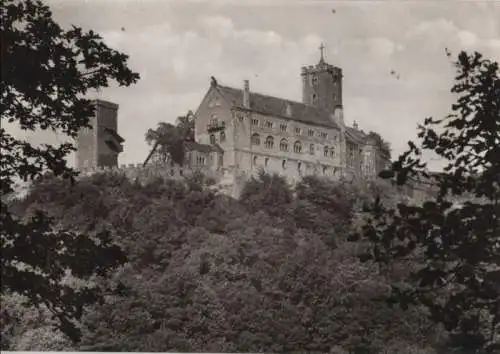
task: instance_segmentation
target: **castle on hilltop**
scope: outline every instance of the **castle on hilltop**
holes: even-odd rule
[[[342,98],[342,69],[325,62],[322,44],[320,60],[315,66],[302,67],[302,103],[252,92],[249,81],[245,80],[242,89],[221,85],[213,78],[210,86],[195,113],[195,141],[186,143],[186,159],[183,169],[191,171],[200,170],[222,175],[235,174],[252,175],[261,170],[282,175],[292,180],[311,174],[334,178],[373,178],[386,166],[390,158],[390,153],[378,134],[362,132],[355,122],[352,127],[345,125]],[[123,140],[117,133],[117,105],[97,99],[95,119],[91,121],[94,129],[83,129],[78,136],[77,168],[81,170],[116,167]],[[159,153],[155,146],[144,163],[144,168],[159,167]]]

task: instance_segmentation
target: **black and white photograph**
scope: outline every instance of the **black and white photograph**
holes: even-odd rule
[[[1,314],[1,351],[75,352],[419,354],[500,354],[500,0],[2,0],[0,8],[1,92],[0,162]]]

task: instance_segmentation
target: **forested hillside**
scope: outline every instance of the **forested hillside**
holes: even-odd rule
[[[247,352],[266,351],[279,352],[296,350],[329,352],[332,348],[369,352],[392,348],[394,353],[411,348],[429,348],[437,331],[421,309],[415,308],[409,313],[387,306],[383,299],[390,289],[390,282],[410,269],[402,264],[388,273],[373,263],[361,263],[357,257],[366,248],[363,243],[350,243],[345,239],[356,222],[363,203],[371,200],[378,190],[388,202],[395,202],[394,189],[381,181],[368,185],[357,185],[307,178],[293,190],[279,177],[264,174],[247,184],[240,201],[216,194],[204,186],[203,178],[198,176],[184,182],[160,180],[142,185],[121,177],[101,174],[79,181],[74,187],[59,179],[48,178],[39,182],[27,198],[15,205],[16,212],[26,216],[40,208],[56,219],[60,227],[83,231],[108,230],[114,240],[124,248],[129,262],[118,271],[93,281],[125,285],[123,295],[107,295],[105,303],[88,309],[82,325],[84,335],[81,344],[68,344],[66,348],[123,351],[174,351]],[[34,312],[18,315],[4,307],[3,321],[9,321],[11,332],[3,335],[10,339],[11,349],[62,349],[60,341],[48,340],[52,335],[48,325],[43,328],[44,316],[37,320]]]

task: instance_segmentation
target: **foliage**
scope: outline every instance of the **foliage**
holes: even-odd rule
[[[66,166],[65,156],[75,148],[70,144],[34,146],[28,142],[17,138],[8,132],[6,124],[16,125],[22,130],[51,130],[74,138],[82,127],[87,127],[94,108],[92,102],[84,97],[89,90],[107,86],[112,79],[120,85],[127,86],[137,81],[139,77],[126,66],[127,56],[107,47],[93,31],[86,32],[75,26],[66,31],[53,21],[50,9],[40,1],[24,0],[8,0],[3,2],[0,12],[2,80],[0,84],[2,107],[0,174],[2,198],[0,210],[0,222],[2,245],[2,294],[12,291],[26,296],[31,304],[37,305],[44,304],[58,321],[58,326],[75,340],[79,332],[72,321],[81,316],[83,306],[99,299],[96,289],[84,286],[78,289],[60,283],[66,270],[70,269],[74,276],[85,278],[96,273],[102,274],[124,261],[124,257],[119,248],[113,245],[108,234],[77,234],[70,228],[65,229],[54,227],[53,221],[40,212],[33,212],[30,217],[19,218],[12,213],[4,198],[12,192],[17,178],[26,182],[34,180],[47,171],[66,178],[74,178],[75,172]]]
[[[419,129],[420,148],[413,142],[409,142],[409,149],[383,175],[392,179],[401,185],[408,180],[423,177],[436,185],[438,192],[435,198],[430,198],[420,205],[401,203],[395,208],[386,207],[380,202],[374,203],[369,219],[364,227],[363,236],[373,243],[371,258],[383,265],[410,256],[420,259],[420,267],[393,286],[391,299],[405,308],[412,304],[422,304],[428,309],[432,320],[443,324],[451,335],[447,351],[453,346],[468,353],[492,352],[500,350],[500,227],[499,223],[500,205],[500,83],[498,64],[485,59],[477,52],[471,55],[461,52],[455,65],[457,72],[452,92],[458,96],[457,103],[452,105],[452,113],[439,121],[428,117]],[[448,161],[443,173],[430,175],[421,159],[423,150],[431,150]],[[464,200],[460,205],[449,201],[465,195],[472,195],[476,200]]]
[[[0,315],[2,334],[2,350],[13,350],[28,351],[32,350],[55,351],[61,351],[73,349],[71,343],[62,333],[53,327],[52,323],[48,320],[49,316],[48,309],[41,307],[26,307],[24,304],[26,299],[16,294],[1,295],[2,307],[0,311]]]
[[[270,215],[285,217],[288,213],[288,209],[287,205],[291,203],[293,199],[293,192],[291,186],[289,186],[285,178],[276,174],[268,174],[261,170],[256,177],[252,177],[244,185],[240,195],[240,199],[250,212],[264,211]]]
[[[390,143],[384,140],[379,133],[371,131],[368,134],[368,136],[374,138],[376,142],[378,148],[382,153],[385,158],[389,161],[391,160],[391,150]]]
[[[185,157],[185,148],[184,143],[190,141],[194,141],[194,121],[195,121],[193,113],[190,111],[184,116],[178,117],[175,125],[163,122],[158,123],[158,127],[155,129],[148,129],[145,136],[146,141],[149,145],[154,144],[155,153],[157,158],[162,162],[170,161],[173,164],[183,165]]]
[[[336,214],[331,225],[347,223],[342,219],[353,213],[340,210],[318,198],[322,187],[338,191],[340,200],[350,200],[349,205],[355,205],[356,195],[370,194],[357,186],[351,187],[351,192],[342,194],[347,188],[336,183],[312,179],[302,185],[300,193],[277,177],[263,174],[246,185],[245,199],[237,200],[215,193],[205,186],[199,175],[188,181],[159,180],[144,184],[136,184],[118,175],[100,174],[79,181],[74,187],[58,179],[41,181],[17,208],[26,214],[43,205],[50,216],[56,218],[62,227],[71,225],[78,230],[92,230],[109,229],[127,254],[128,263],[109,278],[96,279],[96,283],[106,282],[112,287],[123,283],[128,291],[123,295],[113,294],[106,296],[106,301],[88,310],[84,318],[81,350],[132,351],[211,351],[220,352],[251,351],[330,351],[335,345],[354,352],[363,348],[377,352],[388,343],[394,341],[418,347],[424,345],[433,329],[418,308],[408,319],[403,311],[388,309],[381,299],[388,293],[389,283],[373,264],[360,262],[356,256],[365,248],[343,242],[334,229],[320,228],[294,215],[305,215],[300,203],[307,202],[314,208],[328,207]],[[330,238],[338,241],[333,249],[326,243]]]

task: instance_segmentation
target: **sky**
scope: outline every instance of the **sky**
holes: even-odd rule
[[[343,69],[344,79],[343,101],[345,122],[350,126],[355,120],[364,131],[377,131],[392,145],[393,157],[405,150],[408,140],[416,139],[416,126],[428,116],[441,117],[449,113],[453,97],[450,91],[453,82],[454,68],[445,53],[445,47],[455,54],[461,50],[478,51],[490,59],[500,62],[500,1],[417,1],[399,0],[376,1],[212,0],[70,0],[46,0],[53,12],[55,20],[64,27],[74,24],[99,33],[107,45],[130,55],[129,68],[141,74],[141,81],[130,87],[110,87],[102,90],[99,97],[119,104],[119,134],[125,138],[124,152],[120,156],[119,164],[140,163],[144,161],[150,149],[143,138],[147,129],[156,127],[159,122],[172,122],[189,110],[195,111],[209,87],[211,75],[222,85],[242,87],[245,79],[250,80],[250,91],[301,101],[300,66],[317,64],[320,54],[319,47],[322,41],[326,44],[325,57],[327,62]],[[65,138],[51,134],[18,132],[34,142],[62,142]],[[430,167],[438,166],[440,162],[429,156]]]

